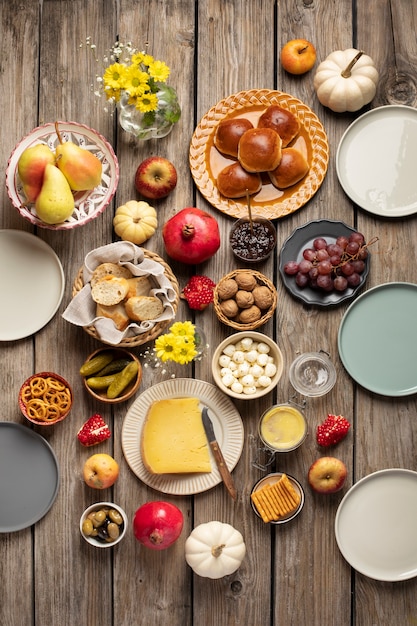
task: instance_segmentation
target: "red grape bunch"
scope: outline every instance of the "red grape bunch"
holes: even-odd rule
[[[295,282],[299,288],[309,287],[315,289],[320,289],[326,292],[342,292],[349,288],[356,288],[361,282],[363,273],[365,269],[365,264],[368,254],[368,247],[362,234],[354,231],[349,237],[340,235],[334,243],[328,243],[324,237],[319,237],[313,240],[312,247],[303,248],[302,258],[299,262],[295,261],[288,261],[284,266],[284,271],[287,275],[295,276]]]

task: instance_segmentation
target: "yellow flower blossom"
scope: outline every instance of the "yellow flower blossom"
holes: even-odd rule
[[[196,357],[198,353],[195,342],[195,327],[192,323],[188,322],[179,322],[175,323],[170,327],[168,332],[157,337],[155,341],[155,354],[162,362],[173,361],[179,364],[185,364],[189,363]]]
[[[156,81],[160,82],[164,82],[168,79],[170,72],[169,68],[164,62],[160,61],[155,61],[149,65],[149,75]]]

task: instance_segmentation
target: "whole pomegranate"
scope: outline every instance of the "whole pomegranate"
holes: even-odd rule
[[[133,529],[134,535],[138,541],[150,549],[159,550],[164,550],[173,544],[180,536],[183,526],[183,514],[175,505],[162,501],[152,501],[144,504],[138,508],[135,514],[133,522]]]
[[[220,235],[217,220],[212,216],[203,210],[193,207],[187,207],[178,212],[165,223],[162,230],[162,234],[167,254],[173,259],[182,263],[193,265],[199,264],[209,259],[216,253],[220,246]]]

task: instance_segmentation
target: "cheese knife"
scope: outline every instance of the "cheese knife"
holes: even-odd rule
[[[237,499],[237,491],[233,479],[225,461],[221,450],[216,439],[212,422],[209,416],[207,407],[202,408],[202,420],[207,438],[223,482],[232,498],[235,500]]]

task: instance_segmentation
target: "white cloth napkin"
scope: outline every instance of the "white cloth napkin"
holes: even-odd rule
[[[165,274],[164,266],[160,263],[145,257],[143,249],[129,242],[120,241],[97,248],[88,253],[84,259],[83,276],[84,286],[71,301],[62,316],[68,322],[83,327],[93,325],[102,340],[113,345],[119,344],[124,338],[139,335],[152,329],[155,323],[175,318],[175,312],[172,304],[176,298],[176,293],[171,283]],[[111,319],[96,316],[96,305],[91,296],[91,287],[89,282],[96,267],[105,262],[118,263],[128,268],[134,276],[151,276],[157,286],[151,291],[151,295],[157,296],[162,300],[164,307],[163,313],[156,320],[141,322],[131,322],[125,331],[118,330]]]

